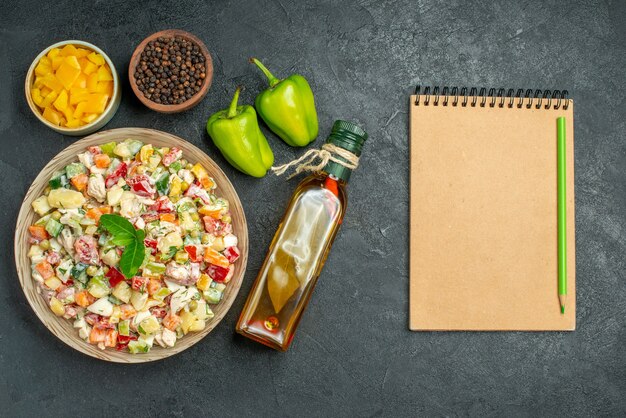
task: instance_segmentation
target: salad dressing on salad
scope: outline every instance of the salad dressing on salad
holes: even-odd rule
[[[202,165],[186,161],[179,148],[157,147],[131,139],[91,147],[63,169],[53,174],[46,192],[33,202],[33,209],[40,217],[29,229],[32,276],[53,313],[71,321],[82,339],[103,349],[109,348],[136,353],[147,353],[155,343],[168,349],[187,333],[202,331],[214,315],[211,307],[221,302],[224,290],[234,273],[234,264],[240,255],[229,209],[229,202],[215,194],[217,185]]]
[[[267,255],[238,322],[237,329],[239,333],[278,350],[284,351],[288,349],[304,310],[308,302],[344,216],[347,202],[346,185],[350,175],[350,169],[331,160],[321,172],[312,174],[301,182],[295,191],[271,244]],[[357,126],[347,122],[337,121],[327,142],[344,148],[359,156],[367,134]]]

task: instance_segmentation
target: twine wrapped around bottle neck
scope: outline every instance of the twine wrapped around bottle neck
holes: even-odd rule
[[[351,152],[345,149],[330,143],[325,143],[321,149],[310,149],[299,158],[288,163],[275,167],[271,167],[272,172],[278,176],[282,175],[292,167],[296,167],[294,172],[287,178],[289,179],[303,172],[316,172],[322,169],[331,161],[341,165],[351,170],[358,168],[359,157]],[[319,160],[318,164],[314,164],[315,160]]]

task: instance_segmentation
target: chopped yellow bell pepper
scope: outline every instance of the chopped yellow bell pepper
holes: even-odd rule
[[[171,181],[170,188],[169,196],[171,197],[175,197],[180,196],[182,189],[182,181],[178,176],[174,176]]]
[[[97,72],[98,76],[98,81],[112,81],[113,79],[112,75],[110,71],[106,65],[105,66],[99,67]]]
[[[66,127],[71,128],[76,128],[82,126],[83,122],[79,119],[72,119],[66,123]]]
[[[83,73],[81,73],[77,78],[74,83],[73,82],[72,88],[77,87],[82,88],[86,88],[87,86],[87,78],[88,76]]]
[[[69,123],[74,124],[74,121],[76,121],[76,118],[73,117],[73,109],[72,109],[68,106],[64,112],[63,113],[65,120],[66,120],[65,125],[67,128]]]
[[[85,60],[86,61],[84,67],[82,68],[84,74],[89,75],[95,72],[97,72],[98,68],[98,66],[86,58],[81,58],[81,60]]]
[[[85,70],[85,68],[88,62],[89,63],[91,62],[85,57],[81,57],[78,59],[79,65],[80,63],[81,71],[84,72]]]
[[[77,104],[75,109],[73,113],[73,117],[76,118],[81,118],[85,112],[84,110],[86,105],[86,102],[82,101]]]
[[[105,61],[103,57],[99,54],[95,52],[93,52],[86,56],[92,62],[98,66],[101,66],[105,64]]]
[[[113,82],[111,81],[99,81],[96,90],[99,93],[105,93],[112,97],[113,94]]]
[[[201,184],[204,189],[210,190],[215,188],[215,184],[213,180],[209,177],[208,173],[204,167],[200,163],[196,163],[190,171],[194,174]]]
[[[77,87],[72,87],[70,90],[70,96],[76,95],[89,94],[89,90],[87,88],[81,87],[79,87],[75,86]]]
[[[64,57],[59,55],[57,55],[51,59],[52,63],[52,68],[55,72],[56,71],[64,60]]]
[[[58,48],[54,48],[50,50],[47,55],[48,58],[53,59],[58,56],[60,55],[61,50]]]
[[[69,44],[65,46],[60,50],[60,55],[65,56],[63,57],[72,56],[76,56],[77,52],[77,48],[70,44]]]
[[[81,73],[80,66],[75,56],[70,56],[65,58],[63,62],[59,67],[55,74],[57,79],[59,80],[66,89],[70,89]]]
[[[57,98],[53,103],[54,107],[58,110],[62,112],[64,112],[66,109],[68,105],[68,96],[66,90],[62,90],[59,94]]]
[[[75,55],[79,58],[83,57],[87,57],[92,51],[82,48],[78,47],[80,48],[76,48],[76,53]]]
[[[148,164],[149,160],[149,158],[153,155],[154,151],[153,146],[150,144],[142,146],[142,147],[139,154],[140,160],[143,164]]]
[[[31,89],[31,97],[33,101],[37,106],[42,107],[43,107],[43,100],[44,98],[42,97],[40,89],[36,88],[32,88],[34,89]]]
[[[85,112],[90,113],[94,113],[98,114],[104,112],[109,96],[103,93],[91,93],[86,103]]]
[[[90,96],[90,93],[79,93],[77,94],[71,94],[70,97],[70,104],[76,106],[81,103],[86,103]]]
[[[110,68],[102,55],[84,48],[73,45],[67,45],[62,48],[53,48],[45,56],[40,59],[35,68],[35,76],[31,90],[30,95],[34,103],[41,108],[44,118],[54,124],[71,128],[76,128],[94,121],[104,112],[109,101],[113,95],[113,75]]]
[[[94,93],[97,92],[98,78],[98,74],[94,72],[88,76],[87,83],[87,88],[90,92]]]
[[[99,115],[94,113],[90,114],[86,114],[81,120],[86,123],[90,123],[94,121]]]
[[[80,64],[77,57],[75,56],[66,56],[64,62],[66,63],[73,68],[79,70],[81,69]]]
[[[46,95],[42,103],[42,107],[47,107],[51,105],[55,101],[58,96],[58,94],[56,91],[52,91],[47,95]]]
[[[78,103],[87,101],[89,98],[89,93],[88,89],[84,88],[77,87],[73,87],[70,91],[70,104],[73,105],[77,105]]]
[[[204,291],[209,289],[211,284],[212,280],[208,274],[204,273],[202,273],[196,284],[196,287],[200,290]]]
[[[196,163],[191,169],[190,171],[198,178],[206,177],[208,176],[208,172],[206,170],[200,163]]]
[[[52,72],[52,69],[51,65],[40,61],[35,68],[35,74],[38,76],[44,76]]]
[[[53,124],[57,126],[61,124],[62,118],[61,114],[55,111],[50,107],[46,107],[43,113],[43,117],[47,120]]]
[[[42,84],[48,87],[55,92],[58,93],[63,89],[63,85],[57,78],[54,74],[50,73],[42,77]]]

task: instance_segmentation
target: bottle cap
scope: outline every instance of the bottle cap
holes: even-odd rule
[[[334,123],[330,134],[326,142],[328,143],[332,143],[354,153],[355,155],[360,156],[364,143],[367,139],[368,135],[364,130],[354,123],[337,119]]]
[[[334,123],[330,134],[326,141],[349,151],[358,157],[361,155],[362,148],[369,135],[364,130],[354,123],[337,119]],[[325,172],[345,181],[348,181],[352,170],[341,164],[331,161],[326,166],[324,170]]]

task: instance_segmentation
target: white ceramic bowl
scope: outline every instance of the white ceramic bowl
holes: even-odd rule
[[[115,67],[110,58],[99,48],[92,44],[78,40],[66,40],[52,45],[43,50],[33,61],[27,73],[25,84],[25,95],[30,108],[35,116],[44,124],[55,131],[65,135],[74,136],[83,136],[94,132],[106,125],[115,114],[119,106],[121,98],[121,90],[119,78]],[[105,61],[110,67],[113,78],[113,95],[104,111],[99,117],[89,124],[75,128],[67,128],[55,125],[46,120],[43,116],[37,105],[33,102],[30,92],[34,81],[35,69],[41,58],[46,55],[52,48],[61,48],[69,44],[77,46],[94,51],[102,55]]]

